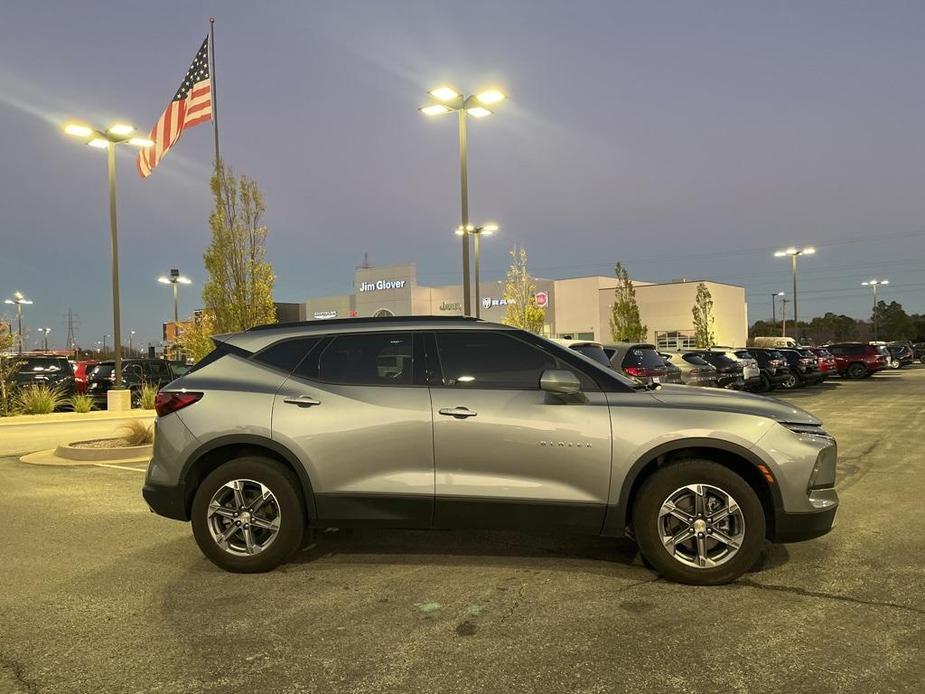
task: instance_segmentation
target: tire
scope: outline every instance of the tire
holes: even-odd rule
[[[305,528],[305,511],[298,481],[289,469],[272,459],[256,456],[247,456],[227,462],[208,475],[196,491],[191,510],[191,521],[194,537],[204,555],[218,567],[234,573],[254,573],[270,571],[284,562],[301,547]],[[215,535],[223,533],[229,538],[221,545]],[[211,512],[213,500],[222,510],[217,513]],[[261,503],[256,503],[262,496],[266,499]]]
[[[861,363],[852,363],[847,368],[845,374],[847,378],[854,379],[860,379],[866,377],[868,374],[867,368]]]
[[[772,385],[769,378],[766,374],[762,373],[760,375],[760,382],[756,386],[754,392],[759,393],[767,393],[772,389]]]
[[[889,368],[895,370],[897,370],[901,368],[901,363],[897,360],[891,360],[889,364]]]
[[[781,387],[787,390],[793,390],[801,385],[799,380],[797,376],[791,373],[780,383]]]
[[[670,464],[656,471],[643,485],[636,497],[633,508],[633,531],[642,553],[660,575],[670,580],[691,585],[716,585],[728,583],[737,579],[754,565],[763,547],[766,527],[764,512],[757,494],[742,477],[718,463],[701,459],[690,459]],[[699,485],[707,512],[715,501],[722,505],[715,508],[714,514],[729,508],[731,499],[737,509],[727,520],[720,520],[715,528],[710,528],[708,511],[704,520],[686,512],[695,508],[683,503],[688,497],[697,497],[689,487]],[[674,533],[676,538],[683,532],[704,533],[679,542],[670,553],[661,537]],[[673,510],[694,520],[690,526],[665,509],[671,500],[677,503]],[[715,536],[709,537],[713,532],[721,532],[729,539],[738,542],[735,551]],[[698,557],[700,538],[703,538],[703,561]]]

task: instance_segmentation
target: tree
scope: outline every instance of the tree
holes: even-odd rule
[[[879,340],[908,340],[915,336],[915,327],[913,321],[898,302],[892,301],[888,304],[883,301],[878,301],[872,318],[878,321]]]
[[[545,309],[537,305],[535,294],[536,288],[534,280],[528,271],[526,249],[515,245],[510,252],[512,260],[507,276],[502,298],[506,303],[506,309],[503,324],[525,329],[536,334],[542,333],[545,322]]]
[[[212,336],[215,332],[214,325],[214,318],[210,312],[204,310],[198,312],[187,321],[187,327],[179,338],[179,343],[188,358],[197,362],[211,352],[214,347]]]
[[[12,377],[20,365],[18,358],[12,354],[2,354],[7,350],[11,348],[15,341],[12,331],[3,331],[3,324],[0,322],[0,416],[13,414],[15,409],[15,402],[16,388]]]
[[[849,316],[841,314],[837,315],[831,312],[827,312],[823,316],[814,318],[807,324],[802,332],[810,341],[816,344],[823,344],[830,342],[852,341],[860,338],[860,326],[857,320]]]
[[[615,265],[615,272],[618,281],[614,291],[614,302],[611,307],[610,327],[613,340],[621,342],[633,342],[645,340],[648,333],[647,326],[642,324],[636,299],[635,289],[626,269],[620,262]]]
[[[209,219],[212,237],[211,243],[204,255],[205,266],[209,277],[202,290],[204,309],[211,317],[212,329],[218,333],[242,331],[256,325],[276,322],[276,312],[272,297],[275,278],[271,265],[265,258],[265,244],[268,228],[261,222],[265,207],[263,197],[256,183],[245,176],[236,177],[230,167],[221,166],[212,177],[211,186],[215,207]]]
[[[715,319],[713,312],[713,302],[711,293],[705,283],[700,282],[697,287],[695,303],[692,309],[695,337],[695,343],[698,348],[710,348],[715,342],[715,335],[714,331]]]

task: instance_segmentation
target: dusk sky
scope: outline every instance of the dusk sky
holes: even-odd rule
[[[367,251],[372,265],[415,262],[422,285],[459,282],[457,142],[453,118],[428,119],[417,112],[429,87],[448,82],[468,91],[497,84],[511,96],[495,116],[470,123],[470,206],[472,221],[497,220],[502,232],[483,243],[483,277],[501,280],[512,244],[526,245],[533,274],[551,278],[611,273],[618,260],[639,280],[710,279],[746,286],[750,322],[770,316],[770,292],[790,289],[789,261],[772,257],[775,248],[812,243],[819,251],[801,264],[801,318],[833,311],[868,317],[871,293],[859,283],[874,276],[892,281],[881,297],[900,301],[909,312],[925,312],[925,2],[563,2],[505,0],[456,2],[33,2],[6,0],[0,10],[0,299],[19,289],[36,302],[25,313],[33,347],[38,326],[52,327],[51,344],[63,343],[67,308],[80,315],[78,342],[86,348],[112,331],[105,153],[82,146],[60,132],[61,122],[78,116],[101,126],[125,118],[147,132],[170,100],[215,16],[217,95],[223,159],[260,184],[267,201],[268,255],[278,276],[275,298],[286,302],[351,291],[352,272]],[[177,266],[195,282],[182,290],[181,313],[197,309],[204,276],[202,254],[209,241],[211,127],[206,123],[187,132],[148,180],[139,179],[127,146],[118,161],[123,331],[137,330],[136,345],[158,340],[171,310],[170,290],[155,278]]]

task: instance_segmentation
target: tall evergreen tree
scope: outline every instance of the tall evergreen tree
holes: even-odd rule
[[[275,278],[271,265],[265,258],[266,251],[265,244],[268,228],[261,222],[265,209],[263,197],[256,183],[245,176],[236,177],[230,167],[220,166],[212,177],[211,188],[214,201],[214,208],[209,220],[213,240],[203,256],[208,277],[202,291],[204,309],[216,333],[241,331],[259,324],[274,323],[277,319],[272,294]]]
[[[614,302],[611,307],[610,326],[612,339],[621,342],[633,342],[645,340],[648,333],[647,326],[642,324],[636,299],[635,289],[630,278],[627,270],[620,262],[615,265],[615,272],[618,282],[614,292]]]
[[[715,342],[715,336],[714,332],[715,318],[713,314],[713,301],[711,293],[705,283],[701,282],[697,286],[695,303],[692,309],[696,346],[702,349],[711,347]]]
[[[536,304],[536,286],[533,278],[529,273],[527,265],[527,253],[524,247],[515,246],[510,252],[512,261],[507,273],[506,282],[502,297],[507,303],[503,324],[525,329],[536,334],[542,333],[545,322],[545,309]]]

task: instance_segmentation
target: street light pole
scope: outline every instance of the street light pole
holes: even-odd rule
[[[135,330],[130,330],[130,335],[129,339],[130,343],[129,348],[129,356],[132,357],[134,356],[133,349],[133,337],[136,332]]]
[[[869,286],[872,288],[873,298],[873,309],[872,313],[874,332],[874,341],[879,340],[879,326],[878,303],[878,286],[889,284],[889,280],[881,280],[873,279],[868,281],[862,282],[862,286]]]
[[[469,251],[469,236],[470,231],[468,201],[467,147],[467,120],[468,114],[480,119],[493,113],[484,106],[498,103],[507,97],[497,89],[485,90],[475,95],[466,96],[449,87],[444,86],[432,90],[428,93],[438,102],[419,108],[425,115],[432,116],[456,111],[458,115],[458,129],[461,203],[462,257],[463,289],[463,307],[465,316],[471,315],[471,293]],[[477,248],[478,242],[477,238],[475,242]]]
[[[107,165],[110,215],[112,287],[113,297],[114,377],[113,390],[123,389],[122,368],[118,242],[117,224],[115,147],[120,144],[128,144],[141,148],[146,148],[155,144],[149,139],[135,136],[135,127],[124,123],[115,123],[104,131],[80,123],[70,123],[63,128],[67,134],[80,138],[87,144],[95,148],[107,150]]]
[[[790,256],[792,267],[792,282],[793,296],[792,300],[793,306],[794,336],[798,338],[798,307],[797,284],[797,256],[804,255],[811,255],[815,253],[815,247],[808,246],[801,249],[791,247],[774,253],[775,257],[779,257]]]
[[[468,228],[459,227],[456,233],[463,236],[472,235],[474,242],[474,272],[475,294],[475,318],[480,318],[481,299],[480,292],[480,237],[483,235],[490,235],[499,229],[497,224],[492,223],[479,226],[468,225]]]
[[[43,351],[48,351],[48,335],[53,329],[45,327],[38,330],[43,333]]]
[[[17,334],[18,344],[18,352],[21,356],[23,352],[23,330],[22,326],[23,312],[23,305],[30,305],[34,302],[25,298],[21,291],[15,291],[12,299],[3,300],[5,304],[13,305],[17,305],[18,336]]]
[[[787,299],[782,297],[782,337],[786,337],[786,319],[787,321],[786,312],[786,304],[790,301]]]

